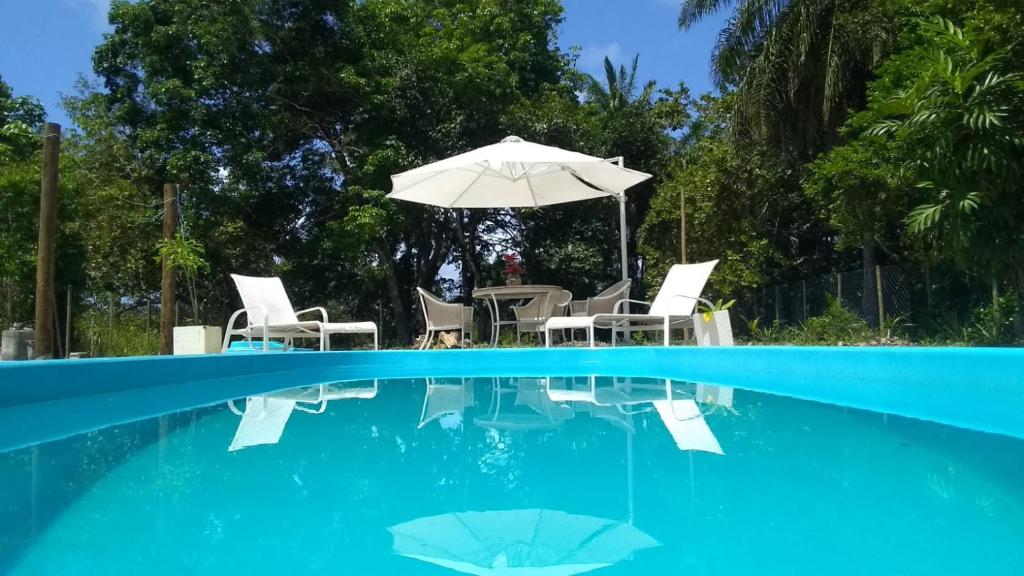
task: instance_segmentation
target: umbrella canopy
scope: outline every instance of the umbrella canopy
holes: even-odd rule
[[[393,190],[387,197],[448,208],[503,208],[536,207],[592,199],[607,196],[622,196],[625,190],[650,178],[649,174],[625,168],[612,161],[575,152],[529,142],[511,135],[497,144],[486,146],[392,176]]]
[[[465,574],[484,575],[526,575],[565,576],[587,572],[615,564],[638,551],[661,545],[658,541],[630,524],[600,518],[544,509],[526,509],[501,511],[451,513],[417,519],[390,527],[394,540],[394,549],[397,554],[448,568]]]

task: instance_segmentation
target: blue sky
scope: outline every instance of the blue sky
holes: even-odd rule
[[[578,65],[583,71],[597,75],[602,73],[602,59],[607,55],[616,63],[626,63],[638,52],[640,56],[639,74],[642,79],[656,79],[660,86],[672,86],[683,80],[695,95],[712,89],[707,71],[710,52],[723,20],[722,16],[713,18],[686,32],[679,31],[676,26],[679,0],[564,0],[567,15],[558,40],[564,50],[575,44],[583,50]],[[49,119],[66,125],[68,120],[59,103],[61,92],[71,92],[78,74],[91,72],[91,52],[108,28],[105,15],[110,0],[0,0],[0,74],[18,95],[36,96],[46,107]]]

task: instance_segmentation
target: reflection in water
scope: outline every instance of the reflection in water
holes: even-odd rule
[[[553,428],[573,417],[572,409],[564,404],[553,402],[546,393],[541,378],[492,378],[492,389],[491,402],[487,414],[476,417],[473,423],[482,427],[497,430],[524,430]]]
[[[794,576],[888,574],[1024,574],[1024,441],[750,391],[740,391],[735,414],[731,389],[640,378],[404,379],[370,382],[315,387],[243,398],[233,403],[236,414],[221,403],[123,424],[0,454],[0,574],[148,574],[456,574],[564,574],[601,564],[600,574],[688,574]],[[466,535],[437,523],[463,520],[484,543],[479,547]],[[622,533],[662,543],[646,549],[617,544]],[[112,403],[106,419],[130,419]],[[268,390],[286,383],[265,382],[255,389]]]
[[[696,450],[718,454],[725,454],[705,419],[705,415],[720,409],[732,409],[733,388],[704,385],[686,385],[687,390],[678,390],[671,380],[656,381],[648,379],[618,378],[602,379],[591,375],[581,384],[578,378],[551,378],[545,379],[547,397],[554,402],[572,405],[589,405],[591,415],[605,420],[620,428],[633,432],[631,415],[654,409],[680,451]],[[695,389],[691,394],[689,388]]]
[[[462,426],[463,412],[466,408],[476,406],[473,381],[465,378],[454,379],[426,378],[426,391],[417,428],[422,428],[436,419],[444,429],[456,429]]]
[[[374,399],[378,392],[378,380],[373,380],[368,382],[348,384],[326,384],[289,390],[246,398],[244,410],[238,408],[234,400],[227,403],[230,410],[241,418],[227,451],[234,451],[253,446],[275,444],[279,442],[289,419],[294,410],[321,415],[326,411],[328,402],[336,400],[363,399]]]
[[[416,519],[387,528],[394,538],[394,553],[447,568],[463,573],[481,575],[531,574],[557,576],[578,574],[606,567],[628,558],[635,552],[661,545],[658,541],[630,524],[594,517],[544,509],[523,509],[499,511],[450,513]]]

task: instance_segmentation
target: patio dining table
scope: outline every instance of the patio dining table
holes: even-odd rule
[[[547,298],[540,310],[548,310],[551,297],[563,290],[560,286],[549,285],[520,285],[516,286],[497,286],[474,289],[472,293],[473,297],[484,301],[490,314],[491,324],[491,347],[496,347],[499,341],[500,327],[504,325],[515,325],[517,320],[501,320],[499,310],[499,301],[527,301],[536,298]]]

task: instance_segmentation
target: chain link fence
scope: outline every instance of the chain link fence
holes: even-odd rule
[[[799,324],[824,312],[830,299],[836,300],[845,308],[861,317],[873,327],[877,327],[888,320],[910,314],[910,292],[904,276],[896,266],[887,265],[867,270],[860,269],[823,275],[787,284],[763,288],[755,292],[753,306],[765,325],[777,321],[782,324]]]

